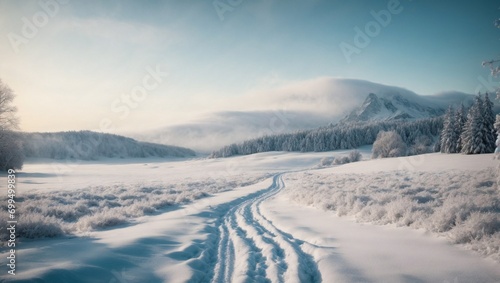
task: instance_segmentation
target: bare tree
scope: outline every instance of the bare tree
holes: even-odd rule
[[[13,101],[15,97],[14,93],[7,85],[3,83],[0,78],[0,130],[11,130],[18,129],[18,119],[16,115],[17,109],[13,104]]]
[[[16,115],[18,109],[12,104],[15,97],[14,92],[5,84],[0,79],[0,170],[5,171],[9,169],[19,169],[22,167],[24,160],[22,149],[22,145],[17,135],[14,130],[18,129],[18,119]]]

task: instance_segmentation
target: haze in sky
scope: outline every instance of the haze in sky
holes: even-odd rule
[[[0,52],[2,59],[0,66],[0,78],[16,92],[22,131],[95,130],[134,130],[149,129],[182,122],[211,111],[242,109],[249,106],[237,102],[243,97],[321,77],[353,78],[403,87],[425,95],[451,90],[473,93],[488,90],[489,72],[480,62],[500,55],[500,33],[493,24],[500,14],[498,1],[433,1],[429,0],[347,1],[208,0],[204,1],[80,1],[58,0],[22,1],[0,0]]]

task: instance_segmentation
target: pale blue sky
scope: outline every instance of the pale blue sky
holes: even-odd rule
[[[451,90],[473,93],[480,84],[478,77],[488,78],[488,70],[481,67],[481,61],[500,55],[500,31],[493,26],[493,21],[500,16],[498,1],[419,1],[415,0],[387,1],[273,1],[243,0],[219,17],[213,1],[186,0],[182,1],[82,1],[70,0],[14,1],[0,0],[0,24],[2,61],[0,65],[0,78],[16,91],[22,130],[32,131],[98,129],[102,119],[110,119],[116,128],[127,130],[158,127],[185,121],[198,114],[223,109],[231,109],[235,97],[292,83],[324,76],[354,78],[403,87],[421,94],[430,94]],[[387,5],[396,5],[399,12],[391,15],[390,21],[370,38],[370,43],[347,61],[339,45],[343,42],[354,45],[355,26],[363,30],[374,19],[371,13],[389,9]],[[122,93],[128,94],[137,86],[142,86],[144,77],[149,75],[148,67],[170,74],[149,90],[146,98],[129,106],[127,114],[123,109]],[[36,32],[23,34],[24,19],[40,22]],[[239,1],[220,0],[222,6]],[[49,3],[45,9],[39,3]]]

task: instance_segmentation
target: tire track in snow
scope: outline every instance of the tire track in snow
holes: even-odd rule
[[[211,236],[205,246],[206,252],[199,258],[212,268],[204,278],[192,278],[191,282],[212,282],[216,283],[231,282],[321,282],[321,275],[312,256],[304,252],[301,247],[303,242],[295,239],[292,235],[284,232],[278,228],[261,213],[260,206],[262,202],[278,193],[285,186],[280,173],[274,176],[272,185],[266,189],[231,202],[221,205],[215,210],[219,212],[219,217],[215,222],[215,229],[210,230],[216,234]]]

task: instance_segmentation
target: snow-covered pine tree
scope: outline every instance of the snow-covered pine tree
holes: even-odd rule
[[[455,116],[455,127],[454,131],[457,138],[455,146],[456,146],[455,150],[456,153],[460,153],[462,149],[462,145],[461,134],[465,126],[467,119],[466,115],[466,110],[463,104],[461,104],[461,105],[457,110]]]
[[[500,114],[497,114],[496,117],[496,121],[494,125],[495,130],[496,128],[497,135],[496,144],[496,148],[495,153],[497,154],[497,158],[500,159]],[[496,99],[500,101],[500,89],[497,89],[497,95]],[[500,173],[498,179],[499,180],[498,183],[500,186]],[[500,23],[500,18],[499,21]],[[500,168],[500,165],[499,166]]]
[[[497,132],[496,147],[495,153],[497,154],[497,158],[499,158],[500,160],[500,114],[497,114],[496,116],[496,120],[495,125],[494,125]]]
[[[497,158],[500,159],[500,114],[497,114],[496,117],[496,121],[494,126],[497,132],[496,148],[495,153],[497,154]],[[500,100],[500,89],[497,89],[497,95],[496,99],[499,100]],[[500,173],[499,175],[499,186],[500,184]],[[499,166],[500,168],[500,165]]]
[[[485,61],[481,64],[484,66],[489,66],[491,71],[491,76],[494,77],[498,77],[500,74],[500,68],[499,64],[500,60],[496,58],[496,60]],[[500,114],[496,115],[496,120],[495,127],[497,131],[497,135],[496,146],[495,152],[498,159],[500,159]],[[500,88],[496,88],[496,91],[495,89],[497,95],[496,99],[500,101]],[[500,28],[500,18],[495,20],[494,25],[498,28]],[[497,183],[499,189],[500,187],[500,175],[499,173],[497,180]],[[498,168],[500,169],[500,164],[499,162]]]
[[[493,112],[493,102],[489,99],[489,95],[487,92],[484,97],[483,106],[483,124],[484,122],[483,131],[483,141],[486,147],[486,152],[491,153],[495,152],[496,136],[494,126],[495,120],[495,116]]]
[[[483,116],[483,102],[479,94],[475,99],[473,106],[469,110],[467,116],[467,121],[463,131],[461,135],[462,143],[462,153],[467,154],[476,154],[487,153],[485,144],[483,136],[484,132],[483,127],[484,127]]]
[[[438,138],[435,142],[433,148],[433,152],[441,152],[441,133],[439,133]]]
[[[441,142],[440,151],[443,153],[456,153],[456,143],[458,139],[456,135],[455,115],[454,111],[450,105],[444,117],[443,128],[441,134]]]

